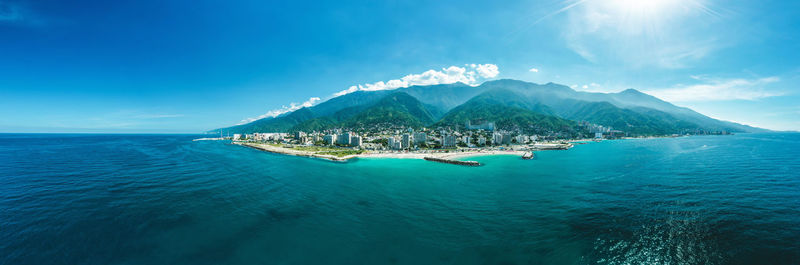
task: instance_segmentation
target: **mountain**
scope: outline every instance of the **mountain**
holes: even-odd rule
[[[302,122],[313,118],[314,114],[307,108],[302,108],[279,117],[261,119],[245,124],[215,130],[215,132],[245,133],[266,132],[282,132],[287,131],[291,128]]]
[[[341,126],[351,128],[364,127],[387,126],[421,127],[435,122],[433,116],[423,103],[418,100],[414,97],[404,92],[396,92],[386,96],[375,104],[369,107],[344,121]]]
[[[462,104],[477,95],[485,91],[484,88],[472,86],[459,82],[451,84],[445,84],[426,86],[412,86],[405,88],[399,88],[397,91],[406,93],[416,98],[425,104],[435,108],[441,112],[442,114],[457,106]]]
[[[491,121],[495,123],[496,129],[509,130],[519,130],[527,133],[544,134],[551,132],[573,132],[576,124],[575,122],[539,112],[534,111],[517,104],[511,104],[501,99],[509,99],[502,96],[508,96],[514,94],[506,90],[497,90],[493,91],[489,91],[479,95],[446,113],[442,119],[433,126],[453,127],[463,129],[467,121],[476,122],[486,122]],[[548,109],[543,106],[539,106],[546,110]]]
[[[289,129],[288,131],[319,131],[327,129],[340,128],[357,128],[392,127],[421,127],[433,123],[437,115],[431,110],[432,106],[424,104],[412,96],[404,92],[396,92],[388,94],[376,102],[343,108],[331,115],[309,119],[302,122]]]
[[[765,130],[731,122],[716,120],[689,109],[675,105],[634,89],[629,89],[616,93],[600,93],[577,91],[563,85],[553,83],[539,84],[509,79],[486,81],[478,87],[460,83],[426,86],[414,86],[392,90],[370,91],[358,91],[331,99],[312,107],[303,108],[281,116],[262,119],[246,124],[214,130],[218,132],[244,133],[299,130],[310,131],[341,127],[362,128],[380,124],[417,127],[434,124],[463,125],[462,120],[468,118],[464,110],[479,111],[491,110],[510,115],[528,125],[531,121],[540,121],[546,116],[577,122],[583,121],[624,131],[634,135],[642,135],[728,131],[733,132],[760,132]],[[555,123],[542,125],[542,129],[553,129],[562,125],[560,120],[547,120]],[[502,116],[490,115],[485,117],[500,120]],[[515,116],[510,110],[522,113]]]
[[[684,107],[679,107],[670,103],[634,89],[630,89],[617,93],[604,93],[576,91],[566,86],[554,83],[538,84],[509,79],[486,81],[481,87],[487,89],[504,88],[518,93],[525,98],[516,100],[530,102],[537,102],[547,105],[562,117],[572,119],[581,119],[571,114],[588,102],[604,102],[609,103],[619,108],[633,111],[646,116],[656,114],[660,116],[669,115],[668,119],[675,119],[696,125],[700,130],[709,131],[754,132],[763,132],[767,130],[730,122],[717,120],[706,116]],[[676,126],[687,129],[691,127],[684,123]],[[669,129],[664,127],[657,131],[664,131]],[[599,119],[585,119],[589,121],[595,121]],[[593,105],[598,108],[604,105]],[[624,127],[613,127],[623,130]],[[614,126],[608,124],[601,125]]]

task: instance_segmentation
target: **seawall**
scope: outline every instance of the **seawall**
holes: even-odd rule
[[[459,165],[470,166],[478,166],[482,165],[479,162],[475,161],[463,161],[446,159],[431,157],[424,157],[425,160],[430,161],[443,163]]]

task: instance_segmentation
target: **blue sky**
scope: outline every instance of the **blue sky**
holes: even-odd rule
[[[800,2],[792,1],[619,0],[549,1],[225,1],[0,1],[0,132],[182,132],[193,133],[230,125],[305,104],[317,104],[347,89],[383,89],[406,85],[463,81],[477,83],[496,78],[512,78],[540,83],[555,82],[588,91],[614,92],[633,87],[716,118],[779,130],[800,130]]]

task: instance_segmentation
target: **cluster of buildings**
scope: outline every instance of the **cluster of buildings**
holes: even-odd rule
[[[363,142],[363,138],[360,136],[351,132],[346,132],[339,134],[329,134],[322,136],[322,142],[327,145],[334,145],[354,147],[358,147],[362,146]]]
[[[404,150],[426,148],[455,148],[459,146],[468,147],[491,146],[534,143],[539,138],[535,135],[514,134],[510,132],[497,132],[489,133],[481,130],[475,131],[459,132],[443,131],[423,131],[415,132],[409,128],[407,132],[367,137],[358,135],[351,132],[337,134],[331,133],[321,136],[321,143],[325,145],[334,145],[344,147],[358,147],[368,149],[391,150]]]
[[[242,140],[263,141],[282,141],[288,137],[289,133],[253,133],[251,134],[233,134],[232,139],[236,141]]]
[[[339,129],[308,133],[300,131],[291,134],[283,133],[269,133],[233,134],[233,140],[242,141],[267,141],[305,145],[332,146],[373,150],[415,150],[431,148],[442,148],[447,149],[461,147],[471,147],[500,146],[518,144],[535,144],[540,137],[536,135],[526,135],[517,131],[497,131],[493,122],[486,122],[478,124],[467,122],[466,126],[467,130],[453,130],[449,128],[433,130],[424,128],[418,131],[411,128],[385,128],[378,132],[364,133],[358,133]]]

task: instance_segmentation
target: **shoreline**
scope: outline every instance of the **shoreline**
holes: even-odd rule
[[[231,144],[239,145],[243,146],[273,153],[296,156],[317,158],[324,159],[336,162],[345,162],[350,159],[354,158],[358,155],[351,155],[339,157],[338,156],[330,155],[318,154],[313,152],[290,149],[289,148],[277,147],[266,144],[248,143],[240,143],[234,142]]]
[[[409,152],[405,153],[389,153],[367,152],[360,154],[349,155],[340,157],[332,155],[318,154],[314,152],[291,149],[290,148],[278,147],[267,144],[251,143],[241,143],[233,142],[232,144],[243,146],[272,153],[304,157],[318,158],[336,162],[346,162],[354,158],[374,158],[381,159],[385,158],[396,159],[425,159],[426,157],[433,158],[451,160],[455,160],[472,157],[499,155],[511,155],[520,156],[529,151],[511,150],[487,150],[440,153],[438,152],[424,153]]]

